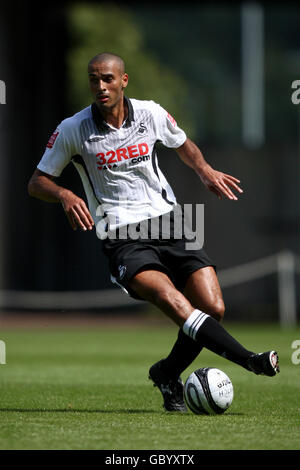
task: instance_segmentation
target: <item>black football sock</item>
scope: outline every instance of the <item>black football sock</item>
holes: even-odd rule
[[[218,323],[215,319],[202,312],[199,310],[194,310],[183,326],[184,333],[211,351],[231,361],[236,363],[249,370],[247,363],[248,359],[254,353],[246,349],[225,330],[223,326]]]
[[[196,358],[203,348],[200,343],[195,341],[184,333],[180,327],[177,339],[170,353],[163,361],[161,365],[166,374],[171,377],[177,378]]]

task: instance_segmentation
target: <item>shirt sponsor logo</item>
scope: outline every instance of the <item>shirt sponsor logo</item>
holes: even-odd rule
[[[55,131],[51,136],[49,139],[48,143],[47,143],[46,147],[51,149],[53,146],[58,135],[59,135],[59,131]]]
[[[100,152],[96,154],[97,163],[97,167],[99,170],[115,168],[119,165],[116,164],[125,160],[129,160],[131,164],[139,163],[142,161],[146,161],[150,159],[150,156],[148,155],[149,149],[147,143],[141,143],[139,144],[131,145],[125,148],[120,148],[116,150],[110,150],[106,153]]]

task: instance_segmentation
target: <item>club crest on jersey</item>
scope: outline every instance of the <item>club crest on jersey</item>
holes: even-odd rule
[[[94,137],[87,139],[87,142],[91,143],[100,141],[104,139],[106,137],[102,136],[96,136],[98,137]]]
[[[55,141],[59,134],[59,132],[57,129],[51,136],[49,139],[48,143],[47,143],[46,147],[51,149],[53,146],[55,142]]]
[[[119,280],[120,280],[124,278],[126,271],[126,266],[120,265],[118,266],[119,276],[118,275]]]
[[[137,132],[140,134],[142,134],[147,133],[148,129],[147,128],[144,124],[145,123],[141,122],[139,128]]]

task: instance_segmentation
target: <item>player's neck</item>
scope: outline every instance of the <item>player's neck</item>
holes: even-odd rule
[[[127,105],[123,97],[116,105],[111,108],[107,109],[103,109],[99,107],[99,111],[100,111],[105,121],[112,126],[116,128],[120,128],[127,117],[128,115],[128,110]]]

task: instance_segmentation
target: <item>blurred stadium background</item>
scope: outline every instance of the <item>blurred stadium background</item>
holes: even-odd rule
[[[296,290],[299,284],[300,192],[300,108],[291,102],[292,82],[300,77],[300,7],[295,3],[192,3],[182,5],[120,2],[106,4],[102,2],[44,2],[39,9],[33,3],[17,1],[2,3],[0,18],[0,79],[6,83],[6,104],[0,104],[0,148],[1,152],[0,193],[0,261],[0,305],[3,315],[7,312],[82,312],[97,315],[136,313],[146,312],[146,305],[132,300],[111,285],[106,261],[95,233],[72,233],[60,205],[43,203],[27,196],[27,183],[43,153],[49,137],[61,120],[91,103],[85,69],[87,61],[98,52],[111,51],[125,58],[130,79],[127,96],[157,101],[175,116],[178,123],[199,146],[207,159],[215,168],[234,175],[241,180],[244,193],[237,203],[219,200],[205,190],[196,175],[178,159],[174,151],[160,149],[160,165],[174,189],[180,203],[205,203],[205,248],[218,265],[227,311],[227,320],[279,321],[284,325],[297,323],[300,305]],[[84,196],[76,170],[69,165],[61,178],[61,182]]]

